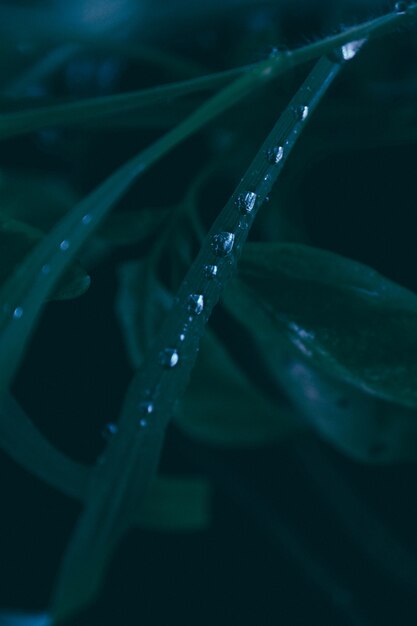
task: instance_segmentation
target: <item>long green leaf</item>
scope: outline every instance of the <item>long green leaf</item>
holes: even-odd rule
[[[272,62],[268,61],[242,77],[211,98],[188,118],[120,168],[73,208],[52,230],[27,258],[10,278],[0,292],[0,302],[2,306],[0,322],[0,395],[6,390],[17,368],[28,340],[45,300],[68,265],[109,212],[114,205],[142,173],[176,146],[211,120],[250,93],[257,86],[270,79],[270,71],[265,75],[265,68],[270,68]]]
[[[200,92],[214,90],[251,70],[253,66],[244,66],[239,68],[161,86],[115,95],[96,98],[92,98],[16,112],[0,114],[0,140],[34,131],[47,126],[66,125],[82,125],[88,122],[96,123],[98,119],[113,116],[120,116],[130,112],[135,112],[136,116],[140,116],[140,112],[154,109],[159,104],[165,105],[175,99]]]
[[[369,267],[329,252],[297,244],[249,244],[240,267],[240,277],[253,302],[250,310],[236,306],[237,314],[255,326],[253,315],[258,311],[257,320],[263,319],[259,332],[270,333],[274,328],[284,333],[288,339],[303,355],[307,361],[319,369],[379,398],[412,408],[417,408],[417,363],[415,357],[417,346],[417,295],[385,278]]]
[[[270,77],[278,75],[299,64],[307,62],[323,54],[327,54],[338,47],[353,41],[384,34],[413,21],[417,14],[417,3],[411,3],[406,11],[394,12],[346,29],[336,35],[330,36],[303,47],[278,56],[273,62],[262,62],[256,65],[243,67],[218,73],[211,76],[197,78],[137,92],[87,100],[61,105],[52,106],[23,112],[0,115],[0,139],[34,131],[42,127],[63,124],[80,124],[99,116],[116,115],[134,109],[152,106],[168,98],[197,92],[201,90],[214,88],[235,77],[253,70]]]
[[[251,165],[232,196],[215,221],[196,259],[185,277],[174,304],[142,368],[133,379],[125,399],[117,437],[111,442],[95,472],[88,505],[78,524],[63,562],[52,603],[51,612],[58,621],[66,618],[90,602],[97,592],[111,554],[128,524],[129,512],[139,506],[146,494],[157,467],[165,429],[172,415],[174,406],[185,390],[197,353],[206,322],[232,272],[256,214],[271,190],[305,123],[342,67],[339,61],[322,58],[313,69],[284,112],[260,149]],[[239,80],[239,88],[244,92],[269,77],[277,67],[276,60],[270,60],[259,75],[253,74]],[[204,289],[203,308],[195,307],[194,297]],[[207,276],[206,265],[216,265],[216,276]],[[234,99],[236,85],[229,88],[228,98]],[[281,144],[285,146],[281,152],[276,150]]]

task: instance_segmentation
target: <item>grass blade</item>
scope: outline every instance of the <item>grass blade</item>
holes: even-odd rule
[[[72,126],[83,125],[88,122],[96,123],[98,119],[114,116],[119,116],[131,112],[138,113],[152,109],[158,105],[168,103],[175,99],[193,94],[216,89],[251,70],[252,66],[246,66],[230,70],[161,86],[116,95],[84,99],[76,101],[21,111],[14,113],[6,113],[0,114],[0,139],[4,139],[35,131],[45,127],[61,125]]]
[[[198,92],[202,90],[215,88],[240,75],[250,75],[254,72],[267,78],[277,76],[298,65],[312,60],[350,42],[383,35],[414,21],[417,15],[417,3],[411,3],[405,11],[395,11],[346,29],[341,32],[295,50],[280,54],[269,60],[250,66],[246,66],[202,77],[135,92],[100,98],[88,99],[71,103],[0,115],[0,140],[37,130],[46,126],[52,126],[61,124],[72,125],[82,124],[99,116],[116,115],[129,111],[152,107],[164,100]]]
[[[52,604],[51,611],[57,621],[65,619],[91,601],[97,592],[108,561],[121,535],[129,525],[131,509],[136,510],[145,496],[157,466],[165,429],[171,417],[174,406],[186,388],[206,322],[233,270],[255,216],[274,184],[305,123],[340,70],[341,65],[327,58],[321,58],[276,124],[231,198],[215,221],[195,261],[186,276],[171,310],[142,369],[135,376],[127,393],[117,433],[95,470],[87,506],[79,521],[63,562]],[[189,306],[190,294],[203,294],[204,307],[200,310]],[[249,191],[257,195],[248,210],[247,196]],[[216,277],[209,278],[206,268],[216,266]],[[278,160],[275,156],[277,146],[285,146]],[[238,211],[243,202],[244,206],[243,215]]]

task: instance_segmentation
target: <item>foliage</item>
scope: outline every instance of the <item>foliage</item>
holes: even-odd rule
[[[174,38],[168,50],[158,41],[140,47],[132,33],[123,40],[112,19],[109,29],[85,9],[84,31],[74,17],[83,4],[77,2],[65,25],[56,9],[39,7],[32,14],[39,28],[46,14],[51,26],[41,29],[12,72],[8,64],[0,66],[3,84],[0,138],[4,142],[0,196],[1,281],[0,334],[0,444],[5,452],[34,475],[83,505],[54,582],[50,601],[40,617],[3,613],[3,624],[71,622],[97,599],[110,562],[125,534],[138,526],[163,532],[207,529],[211,521],[212,489],[206,476],[155,475],[169,422],[194,442],[228,450],[275,445],[280,451],[289,441],[322,437],[350,457],[373,463],[416,460],[415,320],[417,308],[416,295],[397,276],[383,277],[369,259],[315,242],[308,227],[310,199],[302,193],[310,172],[324,172],[316,184],[318,198],[330,193],[336,206],[339,192],[330,172],[332,159],[348,161],[356,151],[384,148],[392,155],[404,145],[414,151],[416,120],[405,67],[402,84],[388,58],[401,44],[413,65],[416,3],[400,3],[378,16],[364,14],[356,25],[339,27],[344,17],[334,10],[336,32],[302,45],[289,29],[288,48],[277,48],[257,61],[250,47],[260,50],[283,40],[282,3],[269,6],[271,27],[247,28],[247,41],[237,40],[230,22],[213,7],[213,15],[227,35],[227,65],[203,42],[190,41],[182,48]],[[115,417],[103,424],[106,443],[88,459],[76,460],[65,454],[21,408],[14,388],[35,341],[42,315],[55,314],[48,301],[82,297],[101,271],[107,284],[117,275],[116,310],[119,326],[101,341],[111,343],[120,331],[133,376]],[[2,41],[3,56],[16,56],[23,27],[12,7],[2,7],[3,23],[16,25]],[[332,585],[311,558],[311,577],[331,595]],[[241,11],[251,25],[263,14],[250,5]],[[179,9],[169,33],[181,32],[184,17]],[[393,84],[407,93],[392,106]],[[77,393],[71,379],[67,380],[71,393]]]

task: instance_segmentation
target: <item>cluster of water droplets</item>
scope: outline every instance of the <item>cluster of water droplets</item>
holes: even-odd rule
[[[148,420],[150,416],[154,413],[155,408],[153,403],[150,399],[139,403],[138,407],[139,413],[139,424],[140,428],[146,428],[148,424]]]

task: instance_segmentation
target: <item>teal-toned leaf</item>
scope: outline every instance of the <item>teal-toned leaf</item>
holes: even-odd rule
[[[415,358],[417,343],[417,295],[385,278],[369,267],[329,252],[301,245],[289,244],[249,244],[240,265],[241,292],[246,293],[245,304],[239,300],[233,308],[237,315],[256,332],[268,335],[280,332],[312,366],[326,373],[377,397],[408,407],[417,407],[417,362]]]
[[[241,75],[251,70],[253,66],[246,66],[209,75],[127,93],[75,101],[14,112],[7,112],[0,115],[0,139],[11,137],[35,131],[42,128],[60,125],[77,126],[88,124],[96,124],[99,118],[116,118],[116,124],[119,124],[120,116],[135,112],[137,119],[142,114],[156,113],[158,119],[162,118],[157,111],[159,105],[162,109],[164,123],[170,109],[175,113],[176,104],[175,99],[201,92],[211,91],[224,85]],[[184,111],[190,112],[189,105]],[[182,112],[184,105],[179,103]],[[172,125],[176,120],[171,118]]]
[[[225,446],[253,446],[271,444],[301,432],[305,427],[289,404],[276,405],[251,383],[245,374],[233,360],[223,345],[209,329],[202,340],[198,359],[191,375],[190,383],[176,416],[176,423],[189,435],[207,443]]]
[[[132,523],[144,529],[164,532],[205,530],[209,527],[211,520],[211,502],[212,496],[210,483],[205,479],[197,477],[187,477],[157,476],[154,480],[143,504],[143,508],[139,513],[137,517],[132,519]]]
[[[264,341],[264,353],[270,368],[288,395],[300,415],[324,438],[343,452],[356,460],[369,463],[390,463],[417,459],[417,410],[410,409],[379,399],[316,369],[298,355],[295,350],[287,351],[281,342],[275,342],[270,338],[268,342]]]
[[[6,280],[34,247],[45,235],[40,230],[20,221],[5,217],[0,214],[0,285],[5,283]],[[61,300],[75,298],[83,294],[88,288],[91,282],[89,276],[78,263],[74,262],[64,275],[52,294],[52,299]]]
[[[176,146],[216,117],[253,91],[258,84],[268,80],[269,74],[265,77],[265,68],[272,64],[268,61],[237,80],[211,98],[178,125],[120,167],[86,197],[75,205],[54,227],[24,260],[2,288],[0,294],[0,302],[2,306],[2,315],[0,319],[0,363],[7,364],[7,367],[0,367],[0,395],[5,392],[19,364],[29,337],[45,302],[57,282],[81,249],[94,233],[116,203],[142,173]]]
[[[188,435],[208,443],[225,446],[255,446],[274,442],[303,430],[303,425],[289,405],[276,406],[260,391],[254,387],[211,330],[207,330],[201,344],[198,360],[192,373],[188,390],[176,413],[176,422]],[[133,366],[137,369],[142,364],[144,357],[173,302],[173,296],[157,279],[153,271],[146,262],[135,261],[124,264],[119,271],[119,290],[117,300],[117,311],[127,351]]]

